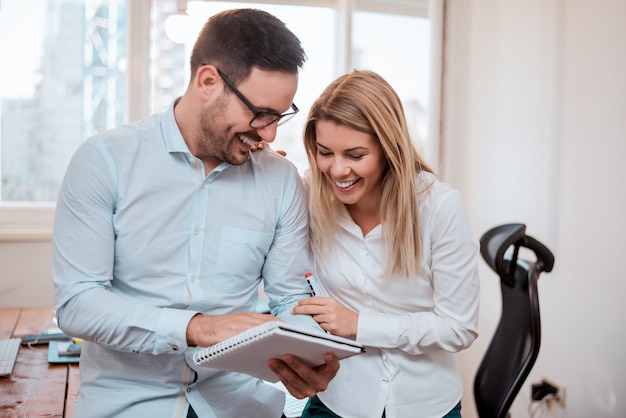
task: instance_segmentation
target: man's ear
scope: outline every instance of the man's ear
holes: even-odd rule
[[[203,101],[208,101],[211,96],[215,95],[219,87],[221,77],[220,77],[216,67],[212,65],[205,65],[198,68],[196,72],[196,77],[194,83],[200,99]]]

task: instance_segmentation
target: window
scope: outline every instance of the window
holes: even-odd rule
[[[2,182],[0,191],[2,202],[35,202],[54,201],[67,163],[73,152],[83,139],[102,130],[124,122],[126,89],[125,80],[126,11],[124,1],[109,0],[91,8],[93,2],[27,0],[4,0],[0,10],[0,36],[4,39],[29,39],[24,47],[21,42],[3,42],[2,61],[11,65],[3,65],[1,70],[2,90],[0,137]]]
[[[280,128],[273,147],[287,151],[289,157],[303,173],[307,164],[301,141],[302,129],[309,107],[324,87],[338,75],[354,68],[376,70],[394,86],[402,98],[416,142],[422,149],[428,142],[432,76],[433,22],[428,14],[443,1],[411,0],[356,0],[352,2],[333,2],[329,0],[271,1],[259,3],[188,1],[190,41],[182,44],[170,40],[163,29],[167,17],[176,12],[177,1],[170,0],[1,0],[0,5],[0,39],[20,39],[0,44],[0,169],[0,240],[49,240],[54,203],[68,161],[79,144],[95,133],[167,108],[172,100],[183,93],[189,78],[188,57],[195,36],[208,17],[221,10],[242,7],[262,8],[278,16],[301,40],[308,57],[300,77],[300,86],[295,101],[302,110],[294,119]]]

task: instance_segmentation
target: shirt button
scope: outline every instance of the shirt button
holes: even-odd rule
[[[179,347],[174,345],[173,347],[172,345],[172,349],[174,352],[178,352],[179,351]]]
[[[197,235],[200,233],[200,229],[197,227],[195,227],[194,230],[194,234]]]
[[[191,387],[187,387],[186,390],[187,393],[191,393],[192,392],[192,388]]]
[[[133,354],[137,354],[140,352],[136,349],[133,349],[132,352]]]
[[[190,280],[192,283],[196,281],[196,276],[194,275],[193,274],[190,278]]]

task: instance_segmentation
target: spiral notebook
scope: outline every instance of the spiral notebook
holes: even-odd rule
[[[334,354],[341,359],[365,352],[363,346],[358,342],[345,338],[319,332],[284,322],[271,321],[252,328],[212,346],[203,349],[193,354],[193,360],[196,364],[220,370],[245,373],[270,382],[275,382],[279,380],[266,363],[272,358],[279,358],[284,354],[292,354],[311,367],[319,366],[324,363],[323,355],[329,352]]]

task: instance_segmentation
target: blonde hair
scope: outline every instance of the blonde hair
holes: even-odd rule
[[[423,171],[434,173],[418,153],[410,137],[402,104],[392,87],[379,75],[372,71],[354,71],[338,78],[330,84],[312,106],[304,129],[304,143],[310,167],[309,192],[310,227],[313,253],[320,263],[331,253],[339,214],[346,210],[335,195],[331,186],[316,164],[316,121],[330,121],[373,136],[379,141],[386,157],[386,167],[382,183],[382,195],[380,213],[387,264],[382,277],[388,278],[392,276],[413,277],[419,273],[422,255],[419,223],[418,174]]]

